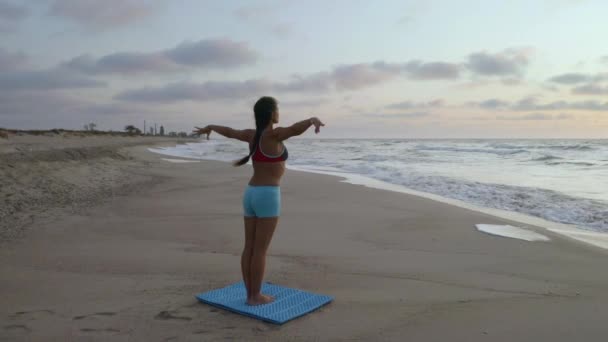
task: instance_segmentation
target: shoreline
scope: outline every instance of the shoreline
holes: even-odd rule
[[[330,175],[341,178],[341,181],[349,184],[366,186],[372,188],[408,194],[455,206],[460,208],[467,209],[524,224],[536,229],[540,229],[552,232],[568,238],[577,243],[581,242],[588,246],[596,247],[604,250],[608,250],[608,233],[597,232],[589,229],[585,229],[572,225],[552,221],[522,213],[500,209],[484,207],[463,201],[425,192],[414,190],[401,185],[393,184],[362,175],[354,174],[350,175],[342,173],[327,171],[317,171],[305,170],[291,167],[293,170]]]
[[[480,206],[475,204],[430,193],[411,189],[405,186],[391,183],[375,179],[371,177],[353,173],[341,172],[336,172],[321,170],[313,170],[296,166],[286,165],[286,169],[307,173],[327,175],[339,178],[340,182],[388,191],[407,194],[433,200],[442,203],[494,216],[498,218],[509,220],[518,223],[524,227],[530,228],[547,232],[547,231],[569,239],[575,243],[581,243],[585,245],[604,250],[608,250],[608,233],[604,233],[578,227],[574,225],[550,221],[542,218],[518,212]],[[159,152],[148,149],[151,152],[163,156],[170,156],[174,158],[182,158],[186,160],[229,162],[220,160],[199,158],[191,158],[184,156],[178,156]]]

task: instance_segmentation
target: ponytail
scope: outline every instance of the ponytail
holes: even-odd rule
[[[241,159],[234,162],[233,165],[236,166],[234,167],[243,165],[247,163],[257,147],[263,131],[266,126],[261,127],[257,125],[257,120],[256,122],[256,129],[255,138],[254,136],[253,144],[250,143],[250,149],[249,154]]]
[[[265,96],[259,99],[254,106],[254,113],[256,125],[256,132],[252,143],[250,143],[249,149],[249,154],[241,159],[234,162],[233,164],[235,167],[243,165],[247,163],[251,157],[258,146],[262,133],[271,121],[272,119],[272,114],[277,108],[277,103],[274,98]]]

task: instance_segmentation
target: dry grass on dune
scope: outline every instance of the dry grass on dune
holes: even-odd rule
[[[12,135],[21,136],[25,135],[42,136],[79,136],[83,137],[90,136],[122,136],[129,137],[142,136],[144,135],[130,134],[126,132],[116,131],[102,131],[94,130],[96,131],[73,130],[62,129],[40,130],[20,130],[12,129],[0,128],[0,138],[8,138]]]

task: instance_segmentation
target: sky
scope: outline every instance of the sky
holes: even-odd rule
[[[252,106],[259,97],[267,95],[278,98],[281,127],[316,115],[327,124],[318,136],[308,131],[303,137],[355,138],[608,138],[608,45],[604,42],[608,33],[607,0],[420,1],[394,0],[365,1],[349,0],[299,1],[115,0],[0,0],[0,127],[20,129],[80,128],[94,122],[100,130],[123,130],[126,125],[162,124],[166,132],[191,131],[193,127],[212,124],[254,129]]]

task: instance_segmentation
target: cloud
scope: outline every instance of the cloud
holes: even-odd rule
[[[549,114],[543,113],[530,113],[525,115],[519,116],[506,116],[504,115],[496,116],[496,119],[501,120],[530,120],[534,121],[547,120],[560,120],[569,119],[573,118],[572,115],[563,113],[556,115]]]
[[[608,111],[608,102],[602,102],[597,101],[589,100],[588,101],[572,102],[566,102],[562,101],[554,102],[544,106],[553,109],[572,109],[578,110],[601,111]]]
[[[105,102],[62,91],[47,91],[41,92],[25,90],[11,93],[0,92],[0,121],[4,127],[13,128],[38,129],[61,128],[68,128],[81,129],[83,124],[93,122],[100,124],[100,129],[108,129],[103,125],[111,122],[120,123],[117,127],[123,127],[127,124],[137,123],[147,117],[154,116],[169,120],[169,116],[166,110],[160,110],[152,105],[148,106],[128,103]],[[133,122],[133,117],[137,117],[138,122]]]
[[[270,91],[273,89],[273,84],[267,80],[250,80],[242,82],[222,81],[210,81],[203,83],[189,83],[185,82],[168,84],[167,86],[157,88],[147,87],[140,89],[126,91],[115,96],[117,100],[136,102],[146,102],[169,103],[187,100],[192,101],[205,101],[223,99],[228,99],[242,97],[249,97],[261,95]]]
[[[574,117],[573,115],[565,113],[562,113],[553,117],[556,119],[573,119]]]
[[[13,71],[27,64],[27,57],[24,53],[20,52],[16,53],[7,51],[0,46],[0,72]]]
[[[410,79],[427,80],[452,79],[458,79],[460,75],[460,65],[451,63],[441,62],[430,62],[426,63],[419,61],[411,61],[405,64],[404,68]]]
[[[396,119],[414,119],[427,117],[432,116],[430,112],[421,111],[419,112],[394,113],[380,113],[364,114],[363,116],[379,118]]]
[[[149,87],[131,90],[118,94],[116,98],[124,101],[165,102],[169,103],[183,100],[198,101],[218,100],[251,95],[269,91],[282,92],[318,93],[333,90],[341,91],[356,90],[382,83],[403,76],[409,76],[407,69],[412,67],[410,63],[401,64],[378,61],[373,63],[367,63],[340,65],[335,67],[330,72],[319,72],[307,75],[294,75],[286,82],[276,82],[256,79],[239,82],[212,81],[201,83],[173,83],[163,87],[153,88]],[[419,63],[414,73],[424,74],[423,79],[435,79],[441,75],[450,78],[454,75],[441,72],[435,73],[438,69],[431,67],[436,63]],[[254,86],[254,89],[247,89],[247,86]],[[433,73],[432,77],[426,73]]]
[[[22,90],[48,90],[74,88],[87,88],[104,87],[106,83],[75,75],[71,73],[53,69],[54,70],[26,71],[19,71],[0,73],[0,91],[11,92]]]
[[[608,55],[600,57],[600,62],[603,63],[608,64]]]
[[[184,42],[171,49],[160,51],[143,53],[139,52],[120,52],[107,55],[97,59],[87,55],[78,56],[62,64],[61,67],[89,74],[99,74],[114,73],[129,74],[155,72],[171,72],[183,70],[190,68],[232,68],[252,64],[257,60],[258,54],[249,48],[248,44],[241,42],[236,42],[226,39],[209,39],[196,42]]]
[[[26,18],[30,14],[28,8],[22,5],[18,5],[12,2],[4,1],[6,0],[0,0],[0,33],[13,32],[20,21]]]
[[[117,103],[97,103],[84,98],[60,92],[40,92],[20,91],[20,92],[8,94],[0,94],[0,116],[7,118],[17,116],[48,117],[52,118],[57,115],[69,115],[75,119],[89,115],[121,115],[136,112],[144,112],[143,107],[135,107],[131,104]],[[32,101],[33,96],[36,100]]]
[[[173,49],[166,51],[165,54],[173,61],[178,64],[199,67],[210,67],[229,68],[247,64],[252,64],[257,60],[258,56],[256,52],[249,48],[248,44],[243,42],[237,42],[226,39],[209,39],[207,40],[201,40],[197,42],[186,42],[182,43]]]
[[[544,103],[539,103],[537,98],[531,96],[523,98],[518,101],[511,103],[512,102],[495,99],[491,99],[479,102],[472,102],[473,105],[489,109],[494,109],[499,108],[504,109],[508,109],[516,111],[544,111],[567,110],[576,110],[599,111],[608,111],[608,102],[602,102],[593,100],[573,102],[561,101],[556,101]]]
[[[602,86],[598,84],[589,84],[585,85],[573,88],[572,91],[573,94],[586,95],[608,95],[608,86]]]
[[[412,112],[410,113],[405,113],[398,115],[399,117],[410,118],[418,118],[430,116],[430,113],[428,112]]]
[[[563,84],[574,84],[581,83],[589,81],[590,77],[589,75],[578,73],[565,73],[567,74],[563,74],[552,77],[548,80],[551,82]]]
[[[295,74],[286,82],[264,81],[264,91],[295,92],[351,91],[365,88],[400,78],[415,80],[448,80],[459,79],[463,64],[436,61],[426,62],[419,60],[412,60],[404,63],[392,63],[380,61],[368,63],[346,64],[337,65],[330,70],[306,75]],[[170,50],[145,54],[122,53],[106,56],[96,60],[86,56],[80,56],[64,64],[64,66],[91,73],[106,72],[138,72],[175,70],[176,66],[205,66],[210,65],[219,66],[218,63],[227,63],[221,66],[234,66],[253,62],[257,56],[243,43],[222,42],[233,50],[227,52],[210,54],[208,40],[197,43],[186,43]],[[245,84],[260,84],[261,80],[249,80],[240,82],[173,83],[164,87],[154,88],[149,87],[131,90],[118,94],[117,99],[129,101],[173,102],[182,100],[203,101],[229,98],[229,93],[242,94],[247,92],[241,87]],[[487,72],[495,65],[499,65],[501,74],[505,70],[516,73],[515,67],[510,69],[499,63],[504,61],[517,65],[527,64],[528,50],[509,49],[499,54],[483,56],[496,59],[498,64],[477,65],[479,72]],[[520,82],[506,76],[503,81],[511,84]],[[241,56],[231,60],[228,56]],[[258,93],[255,88],[249,93]]]
[[[515,49],[511,48],[498,53],[477,52],[469,55],[467,63],[465,63],[466,66],[472,73],[485,76],[520,76],[529,63],[532,50],[530,49]]]
[[[296,100],[288,101],[282,101],[281,100],[280,105],[284,107],[318,107],[331,101],[328,100],[330,99],[324,98],[315,98],[313,99]]]
[[[553,118],[553,116],[549,114],[541,113],[532,113],[521,116],[517,119],[522,120],[549,120]]]
[[[558,87],[554,85],[547,84],[543,84],[541,87],[545,90],[552,92],[558,92],[560,91],[559,87]]]
[[[421,2],[414,2],[405,5],[405,8],[403,8],[403,13],[396,22],[397,25],[405,26],[411,24],[424,15],[424,12],[428,12],[429,8],[428,4]]]
[[[253,24],[254,27],[260,28],[280,39],[286,39],[294,36],[296,33],[295,27],[293,23],[289,23],[281,20],[278,15],[284,7],[290,6],[289,2],[286,1],[271,5],[258,4],[254,5],[245,5],[233,11],[233,13],[237,18],[241,22],[245,21],[249,24]]]
[[[417,60],[404,63],[389,63],[382,61],[378,61],[371,63],[365,63],[342,65],[336,66],[331,73],[331,77],[337,89],[342,90],[355,90],[392,80],[402,76],[410,79],[425,80],[453,79],[459,77],[459,66],[455,64],[440,62],[431,62],[427,63]]]
[[[408,15],[410,14],[406,15],[405,15],[399,18],[396,23],[399,25],[406,25],[412,23],[415,19],[416,18],[412,15]]]
[[[0,21],[18,21],[23,19],[29,15],[29,11],[26,6],[21,5],[17,5],[13,3],[4,0],[0,0]]]
[[[494,99],[489,99],[478,103],[478,106],[483,108],[490,109],[497,109],[506,107],[509,103],[505,101],[503,101],[493,98]]]
[[[510,106],[511,109],[519,111],[538,110],[559,110],[570,109],[593,110],[602,110],[603,105],[601,103],[593,101],[577,102],[555,101],[547,103],[538,103],[538,100],[534,97],[530,96],[522,99],[515,103]]]
[[[450,80],[459,78],[463,64],[443,62],[426,62],[418,60],[412,60],[404,63],[391,63],[383,61],[379,61],[368,63],[344,64],[335,66],[329,71],[324,71],[306,75],[295,74],[286,82],[279,82],[264,80],[250,80],[239,82],[233,82],[211,81],[203,83],[174,83],[161,87],[154,88],[148,87],[126,91],[116,95],[116,99],[125,101],[162,102],[168,103],[185,100],[194,101],[205,101],[227,99],[262,92],[297,92],[316,93],[334,90],[339,91],[354,91],[400,78],[415,80]],[[483,56],[494,58],[498,63],[483,65],[477,65],[479,72],[486,72],[490,71],[502,73],[509,72],[518,74],[520,70],[515,70],[516,66],[527,64],[528,50],[507,49],[500,54],[490,55],[486,54]],[[139,58],[149,58],[151,68],[145,63],[138,66],[144,70],[153,69],[164,69],[167,63],[158,63],[159,53],[139,56]],[[176,59],[174,53],[160,53],[161,56],[169,56],[173,65],[177,62],[195,64],[192,59]],[[92,70],[103,68],[102,60],[90,63]],[[395,104],[394,109],[403,109],[406,104]],[[514,67],[505,67],[502,62],[514,64]],[[115,67],[109,69],[123,72],[126,70]],[[253,89],[246,89],[246,85],[255,85]],[[136,70],[132,63],[123,63]],[[69,64],[78,65],[76,58]],[[499,65],[498,69],[492,69],[494,65]],[[199,57],[204,54],[191,54]],[[240,59],[243,63],[249,59]],[[438,106],[442,103],[435,103],[434,106]],[[253,60],[253,55],[251,55],[249,60]]]
[[[571,85],[588,82],[600,82],[608,80],[608,73],[585,74],[579,73],[568,73],[564,74],[558,75],[551,77],[548,81],[555,83],[563,84],[567,85]]]
[[[246,19],[244,20],[255,18],[261,16],[265,16],[272,12],[276,10],[275,8],[269,5],[247,5],[239,8],[234,11],[234,14],[240,19]]]
[[[486,87],[494,83],[490,81],[485,79],[477,79],[475,80],[467,81],[456,86],[456,87],[464,89],[468,91]]]
[[[49,11],[51,15],[62,17],[72,21],[88,29],[99,30],[113,29],[119,27],[128,25],[140,20],[152,14],[155,9],[152,0],[106,0],[102,1],[96,0],[54,0],[51,4]]]
[[[182,101],[194,101],[203,102],[207,101],[231,99],[242,97],[253,97],[262,96],[270,92],[323,93],[327,91],[327,86],[324,74],[320,73],[307,78],[303,77],[295,76],[288,82],[273,82],[263,79],[255,79],[243,81],[210,81],[202,83],[190,83],[186,82],[174,83],[161,87],[146,87],[139,89],[126,91],[116,95],[115,99],[123,101],[138,102],[171,103]]]
[[[515,86],[523,84],[523,82],[520,78],[512,77],[508,77],[500,80],[500,82],[504,85],[511,86]]]
[[[398,77],[402,67],[401,65],[382,62],[376,62],[374,63],[364,63],[338,66],[333,69],[331,76],[336,85],[337,90],[338,89],[354,90],[384,82]]]
[[[444,100],[440,99],[430,101],[426,102],[418,102],[406,101],[387,105],[385,108],[390,109],[401,109],[424,108],[442,107],[445,103]]]
[[[282,22],[281,22],[272,26],[270,29],[271,32],[278,37],[283,39],[288,38],[294,35],[295,34],[295,30],[293,24]]]
[[[387,105],[385,108],[390,109],[409,109],[418,107],[418,104],[411,101],[402,101],[404,102],[395,103]]]
[[[161,72],[174,71],[178,69],[176,65],[160,54],[150,53],[126,53],[115,53],[96,59],[89,55],[80,55],[62,64],[60,67],[87,74],[94,74],[115,73],[128,74],[148,72]]]
[[[76,120],[76,115],[83,104],[81,100],[53,92],[37,92],[33,93],[27,92],[8,93],[0,91],[0,121],[3,127],[12,128],[26,128],[31,129],[40,128],[57,128],[64,127],[68,120],[64,120],[66,116]],[[52,127],[48,127],[48,125],[53,125]]]
[[[288,82],[282,83],[278,83],[274,85],[277,91],[296,92],[325,92],[330,90],[331,84],[331,77],[329,73],[325,72],[320,72],[305,76],[296,74],[292,76]]]

